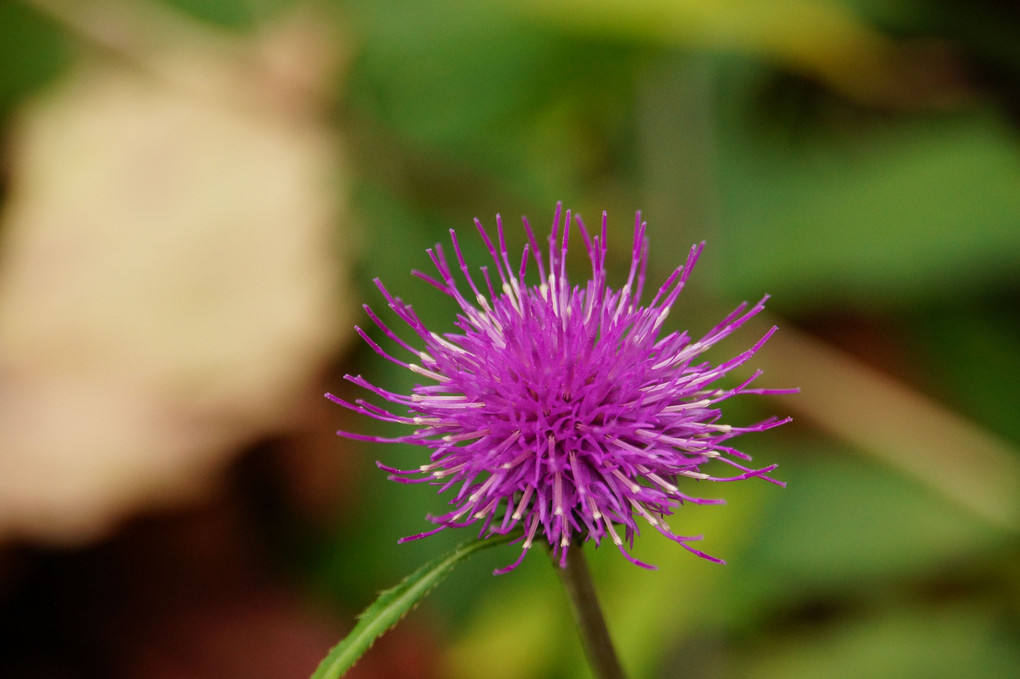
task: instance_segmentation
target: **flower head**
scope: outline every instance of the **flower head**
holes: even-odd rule
[[[404,540],[426,537],[446,528],[480,523],[481,536],[522,530],[522,556],[500,573],[514,569],[537,539],[547,541],[564,565],[571,543],[609,538],[630,561],[647,568],[628,552],[642,520],[696,555],[719,562],[689,544],[700,538],[675,535],[664,519],[683,503],[716,504],[723,500],[695,498],[680,488],[689,480],[732,481],[765,476],[776,466],[755,470],[741,464],[751,458],[727,444],[739,434],[768,429],[788,421],[772,418],[744,428],[720,423],[719,403],[737,394],[787,393],[794,390],[750,389],[759,372],[733,388],[716,387],[712,384],[751,357],[777,329],[773,327],[749,349],[720,365],[700,360],[701,354],[762,310],[766,297],[752,307],[742,304],[700,339],[694,340],[685,332],[663,332],[664,321],[689,277],[704,244],[696,245],[644,306],[640,302],[648,257],[647,227],[636,214],[629,275],[622,288],[614,289],[606,281],[607,227],[603,212],[601,235],[590,236],[579,216],[574,219],[591,264],[591,277],[584,286],[571,286],[565,270],[572,215],[557,206],[545,260],[526,217],[523,221],[528,240],[516,268],[509,257],[499,216],[495,245],[478,219],[474,223],[495,265],[496,276],[480,266],[481,284],[472,276],[452,228],[449,234],[464,283],[459,282],[440,244],[428,251],[439,278],[412,272],[458,302],[457,332],[438,333],[427,328],[411,308],[374,281],[391,309],[417,336],[414,345],[402,339],[365,305],[366,313],[387,337],[415,357],[412,363],[391,355],[359,328],[358,333],[376,352],[424,379],[406,396],[381,389],[358,375],[345,378],[394,405],[391,411],[361,399],[351,403],[327,393],[334,402],[379,420],[409,425],[415,431],[393,439],[339,431],[339,435],[368,441],[409,443],[431,449],[430,461],[414,470],[401,470],[378,464],[398,482],[432,482],[453,493],[450,512],[428,518],[439,527]],[[720,478],[701,471],[709,461],[734,467],[737,474]],[[525,282],[530,262],[537,268],[538,284]]]

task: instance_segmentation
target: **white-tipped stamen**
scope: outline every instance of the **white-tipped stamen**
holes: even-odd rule
[[[618,469],[614,469],[612,473],[619,479],[629,488],[632,493],[639,493],[642,487],[637,483],[625,475]]]
[[[426,417],[416,416],[412,418],[414,424],[419,425],[439,426],[445,424],[452,424],[436,417]]]
[[[647,508],[641,503],[631,498],[630,502],[636,511],[652,526],[657,529],[661,529],[663,526],[662,522],[657,518],[648,512]]]
[[[513,520],[520,520],[522,517],[529,501],[534,491],[533,487],[527,486],[523,492],[521,499],[517,507],[512,516]]]
[[[613,526],[612,521],[606,519],[605,524],[613,542],[618,546],[622,546],[623,541],[617,533]]]
[[[686,403],[674,404],[663,408],[661,412],[682,412],[691,409],[703,408],[709,406],[712,402],[708,399],[704,399]]]
[[[554,475],[553,497],[554,501],[554,516],[561,516],[564,514],[563,499],[562,475],[557,471]]]
[[[456,434],[444,435],[441,440],[445,442],[458,442],[480,438],[489,434],[490,430],[487,428],[471,432]]]
[[[433,340],[445,348],[460,354],[468,354],[469,352],[465,349],[444,338],[435,332],[431,332],[430,335]]]
[[[502,289],[506,297],[515,311],[521,316],[521,309],[520,302],[514,289],[509,283],[503,283]]]
[[[422,376],[441,382],[449,382],[450,378],[439,374],[422,367],[416,364],[408,364],[408,368],[413,372]]]
[[[491,487],[495,482],[497,478],[496,476],[490,476],[481,486],[468,497],[469,502],[477,502]]]
[[[534,538],[537,532],[538,524],[540,523],[537,519],[533,519],[532,524],[526,539],[522,546],[524,550],[530,549],[533,543]]]

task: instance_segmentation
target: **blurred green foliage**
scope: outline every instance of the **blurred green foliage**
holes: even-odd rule
[[[429,267],[424,249],[477,216],[491,226],[494,212],[544,225],[558,199],[594,220],[603,208],[610,212],[611,241],[628,243],[632,212],[642,207],[652,229],[653,280],[677,264],[691,242],[707,238],[709,247],[690,290],[693,325],[706,328],[700,309],[773,293],[772,310],[955,408],[990,432],[1020,444],[1017,398],[1020,283],[1019,14],[1012,3],[814,1],[750,3],[613,3],[378,0],[320,1],[353,48],[351,69],[334,91],[336,128],[347,138],[357,178],[352,188],[363,234],[358,276],[366,302],[380,304],[369,280],[377,275],[439,327],[450,327],[450,305],[407,273]],[[1010,677],[1020,668],[1020,549],[1016,534],[987,524],[926,487],[799,422],[743,444],[762,465],[780,460],[786,491],[763,484],[706,487],[703,493],[728,497],[727,507],[682,509],[671,523],[679,534],[706,533],[705,549],[730,561],[724,568],[701,562],[656,536],[641,536],[636,555],[661,567],[652,574],[630,567],[611,547],[593,552],[592,561],[625,662],[635,677]],[[554,574],[537,552],[511,575],[494,579],[488,573],[515,558],[514,548],[499,548],[462,567],[426,605],[450,638],[450,676],[466,676],[486,665],[486,677],[587,677]],[[426,529],[424,514],[444,506],[431,487],[390,485],[370,464],[377,457],[399,467],[417,466],[419,451],[337,443],[337,453],[365,458],[357,499],[346,504],[335,535],[318,536],[303,553],[302,570],[312,589],[353,609],[465,536],[444,535],[397,547],[396,538]],[[75,38],[24,2],[0,2],[0,111],[5,115],[70,62]],[[244,32],[285,12],[296,0],[174,0],[168,3],[204,21]],[[397,391],[411,378],[362,347],[349,369]],[[968,450],[956,450],[956,465],[968,466]],[[787,386],[782,375],[769,374],[768,385]]]
[[[5,66],[0,71],[0,115],[8,115],[22,97],[44,84],[57,75],[69,62],[68,40],[50,20],[20,3],[0,3],[0,62]]]

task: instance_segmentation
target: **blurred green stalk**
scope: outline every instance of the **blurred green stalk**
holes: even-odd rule
[[[560,577],[569,598],[587,658],[596,679],[624,679],[625,675],[615,652],[594,588],[581,546],[577,544],[569,553],[566,566],[562,569],[554,559],[553,564]]]

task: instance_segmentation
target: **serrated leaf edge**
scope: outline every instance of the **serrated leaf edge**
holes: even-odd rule
[[[419,604],[421,600],[445,578],[456,564],[481,549],[506,543],[520,536],[516,533],[472,540],[462,543],[450,552],[420,567],[397,585],[381,592],[374,602],[358,615],[356,624],[349,634],[330,650],[309,679],[336,679],[343,676],[371,647],[375,641],[393,627]]]

